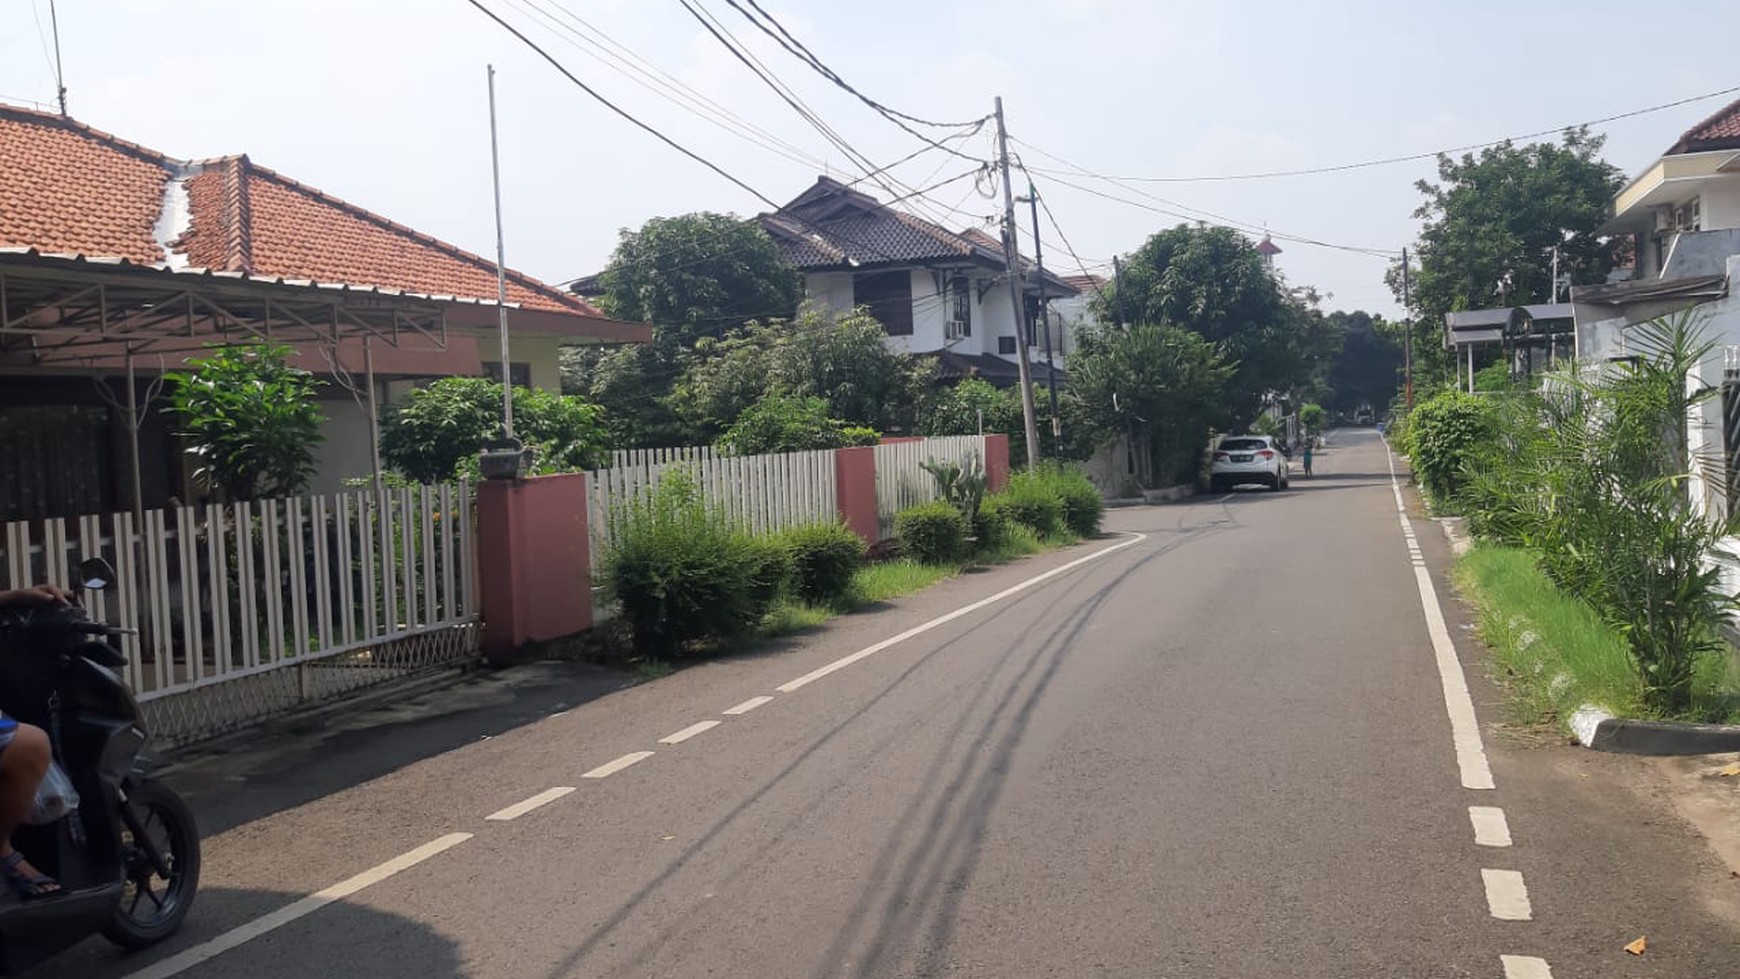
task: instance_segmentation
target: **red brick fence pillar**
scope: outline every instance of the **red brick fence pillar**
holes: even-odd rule
[[[583,472],[530,478],[518,482],[491,480],[480,484],[477,497],[478,583],[484,627],[483,650],[491,662],[505,662],[525,643],[557,639],[587,630],[593,624],[586,483]]]

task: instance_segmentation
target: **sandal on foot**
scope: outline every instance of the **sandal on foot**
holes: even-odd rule
[[[15,851],[0,861],[0,874],[4,875],[7,883],[21,899],[28,901],[58,895],[62,889],[58,881],[33,869],[24,869],[24,854],[20,851]]]

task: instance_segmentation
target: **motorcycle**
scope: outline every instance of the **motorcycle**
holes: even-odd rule
[[[195,897],[200,869],[200,839],[190,810],[170,788],[140,772],[139,759],[149,737],[137,703],[118,670],[127,662],[111,642],[124,631],[91,620],[79,605],[29,608],[0,618],[0,712],[48,732],[58,761],[80,799],[76,809],[46,825],[22,825],[12,841],[35,868],[59,881],[60,893],[27,901],[6,897],[0,905],[0,975],[15,975],[97,933],[128,949],[143,948],[164,940],[181,926]],[[80,563],[77,573],[85,589],[99,592],[115,581],[115,571],[99,558]]]

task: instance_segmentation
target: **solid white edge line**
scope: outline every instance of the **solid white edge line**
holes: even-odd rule
[[[770,696],[756,696],[723,711],[722,714],[736,716],[745,714],[763,705],[772,702],[774,698]]]
[[[585,773],[580,777],[591,779],[599,779],[607,777],[631,766],[653,755],[654,751],[639,751],[629,753]]]
[[[1440,678],[1446,708],[1451,724],[1453,741],[1462,783],[1465,788],[1476,790],[1491,790],[1494,785],[1467,682],[1447,627],[1429,569],[1416,563],[1413,570]],[[1411,538],[1412,533],[1395,468],[1395,460],[1386,443],[1386,453],[1399,517],[1406,535]]]
[[[1481,872],[1491,916],[1499,920],[1528,921],[1532,919],[1532,908],[1521,872],[1510,870],[1482,869]]]
[[[1146,540],[1146,534],[1135,533],[1127,540],[1025,580],[1000,592],[930,620],[896,635],[850,654],[803,675],[776,688],[779,693],[789,693],[888,648],[1001,601],[1080,566]]]
[[[1501,955],[1501,962],[1505,971],[1505,979],[1552,979],[1552,973],[1547,962],[1539,957]]]
[[[124,979],[167,979],[248,942],[395,875],[472,838],[471,833],[453,833],[439,838],[327,888],[129,975]]]
[[[1477,845],[1491,847],[1508,847],[1512,845],[1512,839],[1504,811],[1498,807],[1470,806],[1469,813]]]
[[[678,744],[715,727],[719,726],[722,722],[717,720],[705,720],[694,724],[661,739],[658,743],[670,745]]]
[[[558,786],[544,791],[518,803],[504,808],[485,817],[485,821],[509,821],[576,791],[576,787]]]

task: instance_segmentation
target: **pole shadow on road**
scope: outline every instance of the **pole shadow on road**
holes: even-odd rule
[[[198,975],[245,975],[252,979],[297,979],[308,976],[456,979],[466,974],[458,948],[452,941],[418,921],[360,904],[340,900],[253,942],[223,953],[192,971]],[[118,979],[218,936],[233,927],[294,903],[306,895],[274,891],[201,887],[184,930],[155,949],[127,954],[101,938],[93,938],[21,975],[23,979]]]

